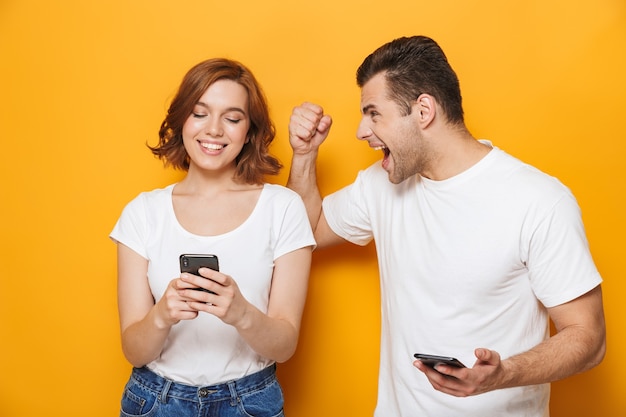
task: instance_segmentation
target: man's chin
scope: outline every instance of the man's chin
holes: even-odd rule
[[[382,168],[388,173],[388,178],[390,182],[394,184],[398,184],[404,181],[406,178],[399,175],[395,172],[393,164],[391,163],[391,159],[387,157],[387,158],[383,159],[381,163]]]
[[[405,180],[405,178],[403,177],[399,177],[392,171],[387,171],[388,175],[388,179],[391,183],[395,184],[399,184]]]

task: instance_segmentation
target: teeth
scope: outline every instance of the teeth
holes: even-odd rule
[[[208,143],[201,143],[201,146],[207,149],[212,150],[221,150],[224,146],[224,145]]]
[[[377,151],[380,150],[386,149],[386,146],[382,145],[372,148]]]

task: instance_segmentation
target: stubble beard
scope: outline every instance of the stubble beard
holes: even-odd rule
[[[408,152],[401,153],[397,158],[396,155],[389,155],[393,163],[391,172],[388,173],[389,181],[394,184],[400,184],[405,180],[415,175],[423,172],[428,162],[429,158],[427,150],[422,146],[420,146],[416,149],[412,149]]]

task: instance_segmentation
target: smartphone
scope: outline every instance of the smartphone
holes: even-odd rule
[[[464,368],[466,366],[457,359],[453,357],[449,357],[436,355],[415,353],[414,356],[417,360],[418,359],[428,366],[432,368],[439,364],[443,364],[446,365],[460,368]]]
[[[198,272],[200,268],[205,267],[218,271],[219,271],[219,267],[218,256],[211,254],[183,254],[179,256],[180,269],[181,273],[184,272],[190,273],[198,276],[202,276]],[[199,290],[214,293],[203,288],[194,288],[194,290]]]

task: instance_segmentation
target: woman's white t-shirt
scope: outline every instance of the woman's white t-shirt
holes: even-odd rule
[[[124,244],[148,260],[148,281],[155,300],[159,300],[171,280],[180,276],[179,259],[180,254],[216,254],[219,260],[220,271],[232,277],[247,300],[266,313],[272,280],[274,261],[282,255],[301,248],[316,245],[304,205],[297,193],[279,185],[265,184],[253,212],[238,228],[224,234],[213,236],[198,236],[187,231],[177,222],[172,203],[173,184],[165,188],[141,193],[125,207],[110,236],[115,241]],[[196,319],[181,321],[173,326],[160,356],[146,366],[156,373],[178,382],[194,385],[210,385],[239,378],[263,369],[274,362],[270,359],[259,356],[239,335],[236,329],[211,314],[201,313]]]

